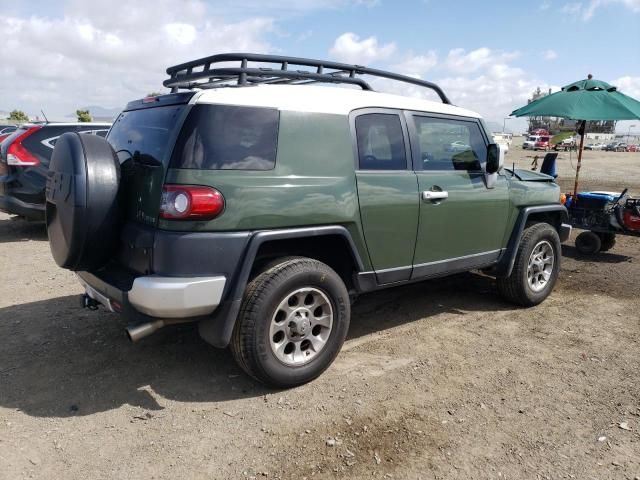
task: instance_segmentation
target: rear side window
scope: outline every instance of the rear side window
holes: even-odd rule
[[[407,168],[406,155],[403,134],[399,116],[395,114],[383,114],[374,113],[359,115],[355,121],[358,151],[359,168],[366,170],[403,170]]]
[[[193,107],[181,131],[172,156],[171,167],[189,169],[230,170],[269,170],[275,167],[278,134],[279,114],[277,109],[265,108],[200,104]]]
[[[167,106],[128,111],[121,113],[108,134],[107,139],[117,153],[121,164],[135,156],[155,162],[161,163],[165,157],[172,132],[179,119],[184,107],[183,105],[171,105]]]

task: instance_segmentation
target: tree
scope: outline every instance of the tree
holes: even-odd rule
[[[163,94],[160,92],[154,92],[156,91],[149,93],[145,96],[148,97],[155,97],[160,96]]]
[[[76,111],[78,122],[91,122],[92,120],[89,110],[78,110]]]
[[[22,111],[20,110],[12,110],[9,115],[8,120],[12,121],[21,122],[25,122],[29,121],[29,117]]]

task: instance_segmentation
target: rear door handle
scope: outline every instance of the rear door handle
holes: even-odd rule
[[[443,200],[448,198],[449,195],[447,191],[434,191],[428,190],[422,192],[422,199],[425,201]]]

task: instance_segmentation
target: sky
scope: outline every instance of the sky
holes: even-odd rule
[[[640,0],[540,0],[536,2],[476,0],[269,0],[170,0],[111,1],[93,0],[0,0],[0,29],[4,36],[0,48],[0,113],[20,109],[35,117],[43,109],[50,119],[62,119],[82,107],[96,105],[107,108],[122,108],[127,102],[153,91],[167,91],[162,86],[167,66],[222,52],[258,52],[336,60],[395,71],[436,82],[443,88],[453,103],[479,112],[488,120],[516,131],[526,129],[522,119],[505,119],[514,108],[524,105],[536,88],[556,90],[590,73],[640,100]],[[375,88],[397,94],[432,97],[421,88],[388,81],[374,83]],[[640,132],[640,121],[620,123],[619,131],[632,125]]]

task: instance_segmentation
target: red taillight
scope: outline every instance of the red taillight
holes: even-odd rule
[[[160,217],[166,219],[201,220],[213,219],[222,213],[225,207],[225,203],[223,195],[217,190],[211,187],[183,185],[166,185],[163,187],[162,202],[160,210]]]
[[[40,164],[39,159],[26,149],[22,144],[25,139],[40,129],[40,126],[36,126],[29,128],[22,134],[14,139],[9,146],[7,150],[7,164],[14,166],[35,166]]]

